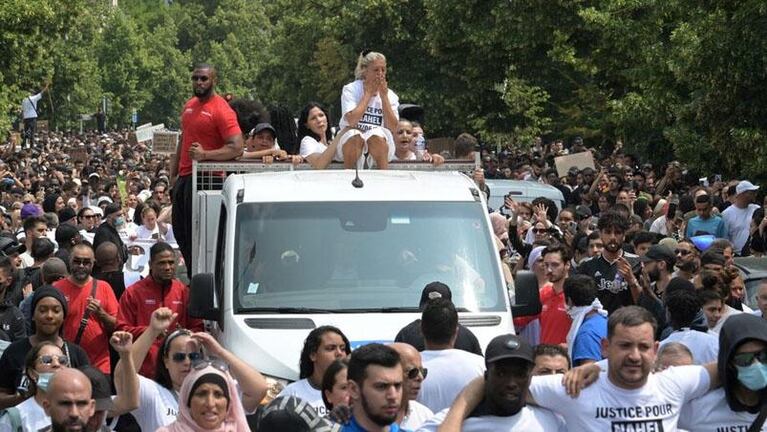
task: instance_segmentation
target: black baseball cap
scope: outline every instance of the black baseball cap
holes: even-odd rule
[[[273,137],[276,137],[276,131],[272,125],[268,123],[258,123],[251,131],[249,135],[254,136],[264,130],[268,130],[272,133]]]
[[[485,361],[487,365],[503,359],[515,358],[525,360],[534,364],[534,353],[533,349],[527,342],[512,334],[497,336],[490,341],[485,352]]]
[[[664,261],[672,266],[676,263],[676,257],[673,251],[669,247],[660,244],[656,244],[651,246],[646,254],[639,259],[643,262]]]
[[[26,247],[24,244],[20,244],[17,240],[4,236],[0,236],[0,253],[6,256],[9,256],[17,254],[21,254],[26,251]]]
[[[450,288],[445,284],[441,282],[435,281],[426,285],[422,292],[421,298],[419,304],[419,308],[423,309],[427,303],[431,300],[438,298],[443,298],[447,300],[452,301],[452,294]]]

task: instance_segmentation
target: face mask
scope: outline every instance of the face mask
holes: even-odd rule
[[[37,388],[43,391],[47,392],[49,385],[50,380],[54,374],[51,372],[47,372],[49,373],[39,373],[38,376],[36,383]]]
[[[761,363],[757,361],[747,367],[736,366],[737,372],[737,378],[740,383],[750,390],[757,391],[764,389],[767,385],[767,365]]]

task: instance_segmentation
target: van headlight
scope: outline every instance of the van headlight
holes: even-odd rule
[[[266,395],[262,401],[261,400],[261,405],[265,405],[275,399],[279,394],[291,381],[284,379],[267,375],[263,375],[267,384],[267,391]]]

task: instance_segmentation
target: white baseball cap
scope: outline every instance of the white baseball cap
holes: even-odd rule
[[[742,180],[744,181],[740,181],[736,187],[736,195],[740,195],[742,193],[750,191],[755,191],[759,189],[759,187],[754,185],[750,181],[746,180]]]

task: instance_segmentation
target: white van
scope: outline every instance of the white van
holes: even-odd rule
[[[471,170],[448,165],[439,170],[423,164],[394,164],[389,171],[360,171],[363,187],[353,187],[354,170],[306,170],[284,165],[266,166],[259,163],[199,163],[193,176],[199,192],[195,195],[197,238],[196,274],[192,278],[190,313],[211,321],[213,332],[224,346],[268,376],[282,383],[298,379],[299,356],[305,337],[314,328],[327,324],[339,327],[350,339],[352,348],[372,341],[391,342],[400,329],[420,316],[418,305],[421,291],[428,282],[441,281],[451,287],[461,323],[473,330],[484,348],[495,335],[514,332],[508,296],[494,244],[484,197],[469,177],[457,171]],[[213,190],[217,181],[203,178],[223,172],[261,171],[257,173],[228,175],[221,190]],[[420,166],[428,171],[413,171]]]
[[[530,202],[539,197],[547,198],[553,201],[560,211],[565,205],[564,196],[560,190],[552,186],[532,181],[512,180],[488,179],[486,182],[490,191],[490,197],[488,201],[489,207],[494,210],[498,210],[504,203],[505,197],[509,194],[516,202]]]

